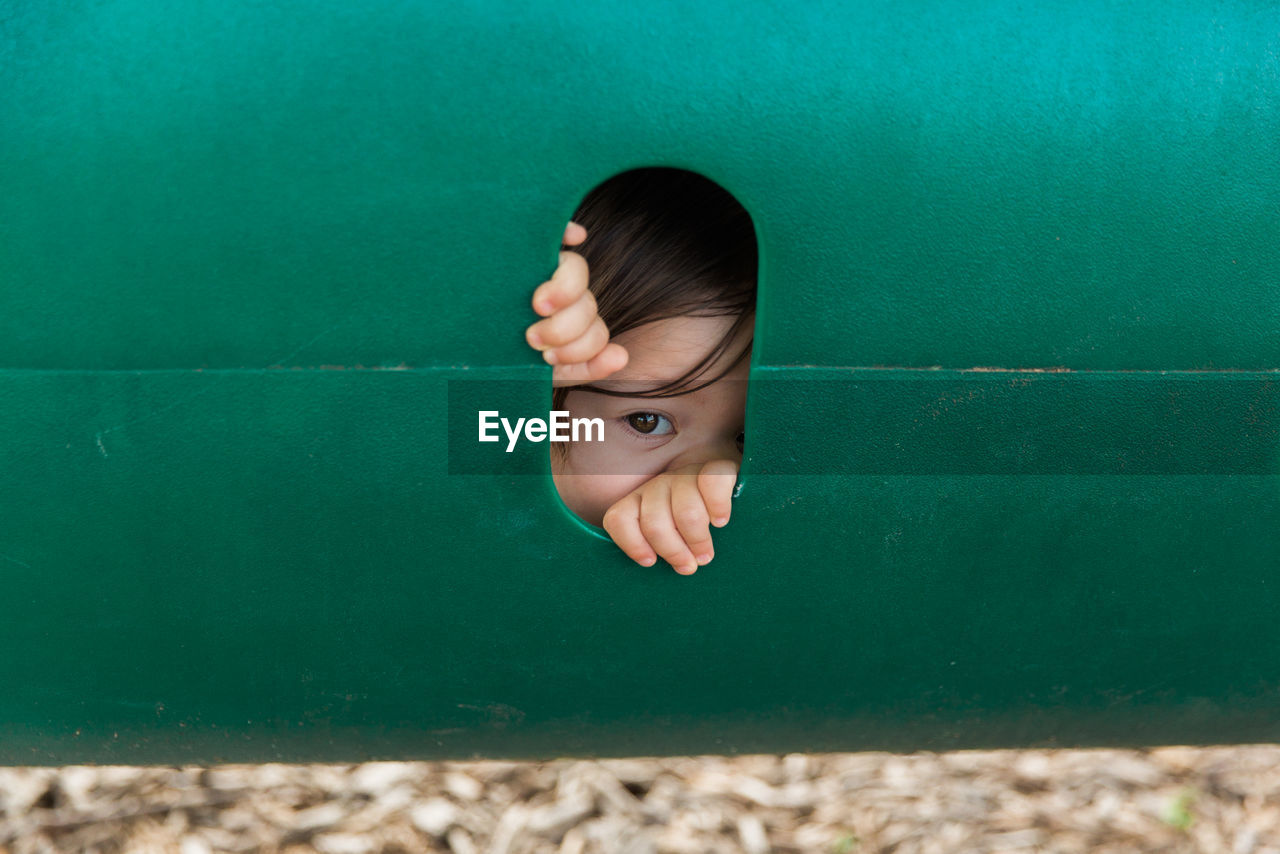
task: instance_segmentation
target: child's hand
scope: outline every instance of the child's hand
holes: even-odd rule
[[[533,308],[543,319],[531,325],[526,332],[526,339],[531,346],[541,351],[545,360],[553,366],[553,385],[562,386],[593,382],[609,376],[626,365],[629,356],[622,346],[609,342],[610,333],[597,311],[596,300],[588,289],[588,268],[585,259],[578,253],[561,250],[559,266],[551,279],[538,287],[533,296]],[[563,245],[576,246],[586,240],[586,229],[572,221],[565,229]]]
[[[680,574],[691,574],[711,560],[714,554],[709,525],[723,527],[729,520],[732,494],[739,466],[735,461],[722,459],[686,466],[654,477],[610,507],[604,515],[602,525],[621,549],[630,557],[646,567],[656,562],[655,551]]]

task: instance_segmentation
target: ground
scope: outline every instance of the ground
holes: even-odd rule
[[[407,854],[411,852],[672,854],[722,852],[817,852],[824,854],[963,852],[1195,852],[1199,854],[1280,854],[1280,745],[1204,748],[1171,747],[1144,751],[1088,750],[958,752],[899,755],[881,753],[516,762],[395,762],[348,765],[249,765],[177,768],[145,767],[0,768],[0,854],[62,852],[210,854],[225,851],[277,854]]]

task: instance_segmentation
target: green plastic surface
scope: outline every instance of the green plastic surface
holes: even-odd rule
[[[138,763],[1280,741],[1280,11],[1274,3],[883,4],[427,2],[21,0],[0,10],[0,698],[0,764]],[[532,289],[552,271],[563,224],[592,185],[645,164],[696,169],[731,190],[754,216],[761,246],[761,292],[742,488],[712,564],[690,577],[639,567],[564,511],[548,479],[544,445],[513,455],[509,474],[452,474],[450,444],[467,433],[449,397],[477,380],[513,381],[491,408],[526,416],[546,412],[551,374],[523,339]]]

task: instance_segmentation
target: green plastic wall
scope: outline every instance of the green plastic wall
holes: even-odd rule
[[[146,763],[1280,741],[1280,9],[1273,3],[1222,2],[594,3],[524,2],[15,0],[0,11],[0,763]],[[486,475],[461,473],[474,423],[462,404],[489,388],[504,415],[546,412],[551,375],[523,338],[532,289],[553,270],[561,229],[585,192],[612,173],[653,164],[695,169],[730,189],[752,213],[761,243],[761,291],[742,488],[712,564],[690,577],[639,567],[564,511],[548,479],[544,444]]]

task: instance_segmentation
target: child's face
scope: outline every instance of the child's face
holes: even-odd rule
[[[575,389],[568,391],[565,406],[574,418],[601,418],[604,423],[604,442],[577,442],[567,446],[567,454],[552,448],[553,481],[567,506],[586,521],[599,526],[607,508],[655,476],[683,466],[718,459],[741,460],[739,438],[744,430],[749,355],[718,381],[691,393],[665,398],[622,397]],[[630,357],[626,367],[596,385],[608,389],[653,388],[683,376],[713,350],[736,320],[731,316],[715,317],[679,317],[653,322],[619,335],[612,339],[626,348]],[[753,325],[747,324],[703,376],[719,375],[749,341]]]

